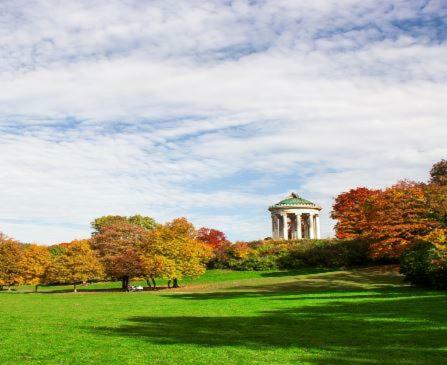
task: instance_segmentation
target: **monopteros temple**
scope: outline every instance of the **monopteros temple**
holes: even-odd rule
[[[292,193],[287,198],[268,208],[270,209],[272,220],[272,238],[278,240],[282,239],[286,240],[295,239],[320,239],[320,229],[319,214],[322,208],[315,204],[307,200],[300,197],[296,194]]]

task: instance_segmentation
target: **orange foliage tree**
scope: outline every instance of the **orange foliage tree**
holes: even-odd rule
[[[0,290],[3,286],[7,286],[9,291],[11,290],[11,286],[16,285],[21,283],[22,279],[22,267],[20,263],[23,252],[23,245],[1,233],[0,234]]]
[[[52,251],[56,253],[52,256],[52,261],[46,272],[46,281],[54,283],[64,283],[73,285],[74,292],[77,292],[77,284],[87,280],[100,279],[103,275],[103,268],[95,252],[91,249],[89,240],[76,240],[70,243],[59,245],[59,249]]]
[[[373,240],[372,251],[374,257],[381,257],[396,258],[400,256],[409,244],[417,240],[424,239],[432,232],[439,227],[439,222],[430,215],[430,211],[425,192],[425,184],[403,181],[387,189],[373,198],[373,213],[371,216],[371,226],[367,237]]]
[[[25,245],[22,256],[20,261],[22,282],[25,284],[33,285],[35,286],[35,290],[37,293],[38,285],[45,283],[45,278],[46,272],[51,263],[51,255],[47,246],[41,246],[34,244],[29,245]]]
[[[371,250],[372,256],[376,258],[398,258],[408,246],[411,243],[419,239],[423,239],[440,226],[439,220],[431,214],[425,184],[406,181],[402,181],[397,184],[384,190],[372,190],[365,188],[357,188],[341,194],[336,198],[331,217],[337,220],[335,227],[337,238],[344,239],[366,239],[372,241]]]
[[[354,239],[367,237],[371,231],[370,221],[373,208],[373,198],[380,195],[380,190],[372,190],[365,187],[361,187],[342,193],[336,197],[331,214],[331,218],[337,220],[335,228],[337,238],[342,239]]]
[[[203,242],[209,246],[214,250],[218,250],[219,249],[228,247],[230,245],[230,241],[226,237],[225,233],[221,231],[214,229],[202,227],[197,232],[197,239]]]

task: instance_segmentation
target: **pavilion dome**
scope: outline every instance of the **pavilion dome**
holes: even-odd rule
[[[291,207],[289,208],[297,207],[301,207],[321,209],[321,208],[314,203],[308,200],[301,197],[297,194],[292,192],[288,197],[270,207],[273,208],[280,208]]]

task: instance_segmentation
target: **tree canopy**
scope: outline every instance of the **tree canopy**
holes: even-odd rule
[[[23,252],[23,245],[1,233],[0,234],[0,287],[7,286],[9,290],[12,285],[16,285],[22,282],[23,279],[21,275],[21,260]]]
[[[139,249],[147,238],[148,230],[138,225],[131,224],[126,220],[116,220],[113,224],[102,227],[98,233],[92,237],[92,247],[98,252],[107,276],[113,278],[121,279],[123,289],[127,287],[130,278],[135,277],[142,276],[144,272],[143,265],[142,256]]]
[[[35,244],[25,245],[23,249],[22,255],[20,261],[20,274],[22,278],[22,283],[31,285],[35,285],[37,292],[37,286],[41,284],[45,283],[45,278],[47,270],[51,263],[51,255],[48,247],[44,246],[40,246]]]
[[[103,269],[97,256],[90,246],[89,240],[75,240],[70,243],[60,245],[60,251],[53,255],[51,263],[47,271],[46,281],[53,283],[62,283],[71,284],[74,286],[74,290],[76,293],[76,285],[84,281],[95,279],[99,279],[103,277]]]
[[[447,171],[447,161],[443,160],[433,166],[430,173],[430,180],[428,184],[408,181],[402,181],[388,188],[381,190],[373,190],[362,187],[350,190],[339,195],[335,200],[331,217],[337,221],[335,228],[337,237],[343,239],[367,239],[372,241],[372,253],[375,258],[397,258],[414,242],[427,239],[435,232],[445,231],[447,224]]]
[[[434,164],[430,171],[430,183],[432,183],[440,185],[447,185],[447,160],[443,159],[442,160]]]
[[[139,214],[137,214],[129,217],[117,215],[108,215],[100,217],[95,219],[91,222],[91,226],[94,230],[93,235],[98,234],[105,230],[108,227],[122,224],[123,223],[127,223],[144,228],[149,230],[153,229],[157,227],[156,221],[152,218],[147,216],[143,216]]]

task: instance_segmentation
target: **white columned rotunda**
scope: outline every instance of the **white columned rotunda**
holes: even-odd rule
[[[268,208],[270,209],[272,220],[272,238],[276,240],[307,239],[320,239],[320,228],[319,215],[322,208],[315,204],[307,200],[300,197],[295,193],[291,193],[287,198]]]

